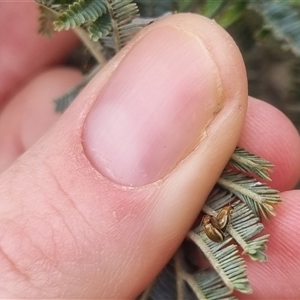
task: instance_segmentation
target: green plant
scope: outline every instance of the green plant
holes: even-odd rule
[[[188,234],[185,241],[169,263],[157,278],[138,299],[237,299],[230,294],[235,290],[245,293],[251,293],[251,287],[245,272],[246,266],[242,255],[247,255],[253,260],[266,263],[267,257],[264,252],[268,238],[267,234],[257,237],[256,235],[264,229],[261,218],[269,219],[269,215],[275,215],[273,206],[280,202],[279,193],[257,179],[268,180],[272,165],[263,159],[256,156],[243,149],[236,149],[199,215],[199,220]],[[214,19],[234,35],[243,33],[244,39],[238,39],[242,52],[246,55],[246,50],[255,46],[259,43],[275,45],[282,51],[288,50],[294,58],[300,54],[300,33],[297,29],[300,21],[300,1],[268,1],[246,0],[242,1],[214,0],[199,1],[195,0],[168,0],[164,1],[154,0],[116,0],[36,0],[41,9],[40,22],[40,32],[50,35],[55,31],[74,29],[95,59],[94,67],[85,77],[81,84],[65,95],[55,100],[55,111],[63,112],[98,70],[133,37],[133,35],[161,15],[175,11],[191,11],[200,13]],[[209,220],[215,221],[210,224],[219,236],[221,243],[212,242],[200,221],[203,213],[210,216]],[[224,228],[218,224],[221,209],[228,205],[232,206],[232,211],[226,220]],[[210,262],[210,268],[202,268],[195,260],[201,256]],[[257,22],[246,23],[248,14],[255,14]],[[238,245],[242,250],[238,251]]]

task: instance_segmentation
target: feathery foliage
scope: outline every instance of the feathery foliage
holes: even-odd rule
[[[40,22],[41,32],[50,32],[53,30],[57,31],[73,29],[84,42],[99,63],[103,65],[105,58],[101,53],[97,53],[97,46],[94,42],[99,42],[101,45],[103,37],[108,37],[103,44],[104,46],[108,44],[117,52],[132,38],[135,33],[143,27],[132,21],[139,16],[138,5],[131,0],[70,0],[66,1],[62,0],[36,0],[36,2],[43,6],[43,13],[40,18]],[[46,9],[51,12],[55,17],[52,21],[44,11]],[[54,20],[52,30],[49,26],[49,23]],[[89,42],[85,36],[89,36],[92,42]]]
[[[237,147],[235,151],[231,157],[229,163],[229,165],[235,168],[244,172],[251,172],[255,175],[256,175],[262,179],[266,180],[270,180],[269,174],[274,166],[273,165],[273,164],[264,159],[257,156],[244,150],[244,149]]]
[[[102,17],[97,19],[97,20],[87,27],[90,37],[94,42],[96,42],[100,39],[108,35],[111,31],[112,29],[110,16],[106,15]]]
[[[225,170],[222,175],[218,180],[218,184],[224,188],[230,191],[237,196],[237,197],[245,202],[257,217],[260,217],[260,213],[267,219],[269,219],[269,214],[275,215],[274,209],[273,205],[278,203],[281,201],[277,190],[272,189],[263,183],[259,182],[255,179],[245,175],[237,173],[232,173]]]
[[[238,253],[237,246],[232,244],[228,246],[226,246],[232,239],[228,237],[221,245],[210,240],[203,231],[199,228],[198,228],[188,233],[188,237],[195,243],[208,259],[212,266],[229,289],[231,291],[236,290],[245,293],[251,293],[250,283],[248,281],[245,271],[246,267],[244,261]]]
[[[232,217],[231,223],[228,227],[228,232],[235,241],[240,245],[243,250],[243,254],[248,254],[252,260],[256,260],[262,262],[267,262],[267,257],[263,251],[266,249],[266,243],[269,235],[260,236],[260,237],[253,239],[252,238],[263,230],[264,228],[263,224],[260,222],[259,218],[254,217],[253,213],[245,203],[239,203],[235,208]]]
[[[139,12],[138,7],[132,0],[107,0],[108,10],[110,15],[112,28],[112,34],[114,39],[116,52],[119,51],[132,37],[135,33],[141,29],[141,28],[132,23],[133,19],[139,16]]]
[[[89,22],[93,22],[97,20],[101,16],[105,13],[107,9],[105,4],[105,0],[80,0],[69,6],[67,10],[59,16],[58,21],[54,21],[55,30],[60,31],[64,29],[66,30],[80,26],[82,24]]]
[[[197,285],[202,292],[204,297],[200,298],[201,299],[208,299],[229,300],[236,300],[237,298],[233,296],[229,296],[231,293],[230,289],[225,285],[221,279],[216,271],[210,270],[212,271],[199,272],[195,274],[194,273],[194,278],[197,284]]]

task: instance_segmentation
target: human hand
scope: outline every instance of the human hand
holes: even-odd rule
[[[68,32],[48,42],[34,35],[34,26],[25,32],[26,26],[36,20],[33,3],[2,3],[0,18],[12,18],[12,12],[24,16],[24,31],[13,34],[2,28],[0,32],[1,45],[0,82],[5,82],[0,91],[3,99],[16,92],[3,108],[0,117],[0,165],[4,171],[7,161],[13,165],[0,175],[1,204],[0,209],[0,298],[92,298],[105,299],[133,298],[145,288],[169,259],[183,239],[237,144],[273,162],[275,166],[271,186],[282,191],[283,203],[276,208],[278,215],[270,225],[266,224],[267,230],[271,235],[268,252],[269,264],[249,264],[249,276],[255,293],[242,299],[297,299],[300,295],[298,282],[300,250],[297,239],[300,227],[298,215],[300,195],[298,191],[289,191],[299,179],[300,165],[300,143],[298,134],[288,119],[280,112],[266,103],[250,98],[246,115],[247,98],[246,76],[241,55],[231,38],[212,21],[193,15],[175,15],[154,23],[141,33],[100,72],[59,120],[53,111],[53,99],[67,91],[81,79],[78,71],[53,67],[77,42]],[[30,40],[30,47],[25,48],[25,42]],[[21,45],[26,49],[19,54]]]

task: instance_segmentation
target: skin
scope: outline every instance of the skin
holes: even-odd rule
[[[240,299],[300,299],[300,290],[298,280],[300,276],[299,223],[300,192],[292,189],[300,178],[300,140],[296,130],[288,119],[279,111],[265,102],[248,97],[244,66],[240,53],[229,36],[214,23],[198,16],[188,15],[175,15],[156,23],[141,33],[101,71],[63,116],[59,117],[51,111],[52,99],[64,93],[80,81],[80,73],[76,70],[58,66],[78,42],[71,32],[61,34],[51,41],[44,40],[32,30],[37,8],[33,3],[1,3],[0,19],[8,18],[13,13],[17,16],[22,14],[22,23],[31,25],[13,34],[6,30],[0,31],[1,48],[0,79],[0,91],[2,107],[0,118],[0,165],[1,169],[0,182],[1,199],[0,208],[0,298],[58,298],[107,299],[134,298],[147,286],[179,246],[237,143],[241,146],[269,160],[276,166],[272,176],[271,186],[280,191],[283,202],[276,210],[278,216],[265,228],[271,235],[267,252],[270,263],[262,265],[249,262],[247,271],[254,290],[252,295],[239,295]],[[153,29],[159,35],[165,26],[179,29],[187,39],[199,39],[209,48],[209,52],[215,63],[222,85],[224,106],[209,126],[204,139],[164,177],[150,184],[129,188],[109,179],[94,167],[92,154],[86,151],[89,140],[84,134],[85,122],[98,96],[111,79],[117,67],[139,41]],[[20,52],[17,44],[25,39],[33,46],[25,52]]]

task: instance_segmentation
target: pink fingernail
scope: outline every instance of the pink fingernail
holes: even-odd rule
[[[148,33],[133,47],[120,64],[105,87],[101,92],[98,99],[87,117],[83,138],[83,143],[87,156],[95,168],[105,176],[111,180],[122,185],[137,186],[145,185],[163,178],[183,159],[196,147],[200,140],[203,132],[222,106],[221,86],[218,71],[207,49],[199,38],[172,27],[162,27]]]

